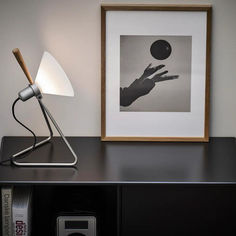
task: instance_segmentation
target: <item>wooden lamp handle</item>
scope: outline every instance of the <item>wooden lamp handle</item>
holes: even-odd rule
[[[20,66],[22,69],[28,80],[31,85],[34,83],[32,78],[27,68],[21,53],[19,49],[17,48],[16,48],[12,50],[13,53]]]

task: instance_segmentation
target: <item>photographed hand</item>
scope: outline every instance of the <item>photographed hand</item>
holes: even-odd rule
[[[165,65],[159,65],[154,67],[150,67],[152,66],[152,63],[150,63],[146,68],[143,73],[141,77],[143,79],[144,79],[153,74],[158,70],[162,69]]]
[[[168,76],[163,76],[168,73],[168,71],[164,71],[155,75],[151,78],[144,77],[144,74],[138,79],[137,79],[127,88],[120,88],[120,105],[123,106],[128,106],[132,104],[135,100],[142,96],[146,95],[155,87],[155,83],[170,80],[176,79],[180,76],[176,75]],[[145,73],[146,70],[146,76],[149,72],[150,75],[154,73],[156,73],[152,71],[156,71],[165,66],[163,65],[151,68],[151,64],[149,64],[149,66],[145,69],[144,73]],[[156,69],[154,70],[150,70],[154,68]]]
[[[154,83],[159,82],[170,80],[178,79],[179,75],[163,76],[163,75],[168,73],[168,71],[164,71],[164,72],[154,75],[150,80],[152,80]]]

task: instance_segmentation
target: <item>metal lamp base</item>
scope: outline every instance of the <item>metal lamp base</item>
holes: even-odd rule
[[[14,165],[24,167],[72,167],[76,165],[78,161],[77,155],[75,153],[59,127],[49,111],[42,102],[41,98],[43,98],[40,96],[36,97],[38,101],[45,119],[47,125],[50,133],[49,137],[37,143],[36,143],[35,147],[38,147],[50,141],[53,136],[53,134],[48,118],[49,118],[60,135],[68,148],[72,154],[74,158],[73,162],[64,163],[58,162],[60,163],[54,162],[40,163],[20,162],[17,161],[16,158],[21,155],[33,149],[33,145],[13,155],[11,161]]]

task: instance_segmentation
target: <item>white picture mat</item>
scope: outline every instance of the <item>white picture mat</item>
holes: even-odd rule
[[[206,70],[206,32],[207,12],[157,11],[107,11],[106,14],[106,104],[106,136],[109,137],[198,137],[204,137],[205,117],[205,86],[206,78],[205,74]],[[191,112],[120,112],[120,35],[173,35],[177,36],[184,35],[188,35],[192,36],[192,55],[191,94]]]

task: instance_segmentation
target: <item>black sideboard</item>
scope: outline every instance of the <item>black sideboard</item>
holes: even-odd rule
[[[55,217],[62,212],[70,212],[75,210],[92,211],[97,214],[98,224],[98,236],[112,235],[116,236],[171,235],[236,235],[236,147],[235,138],[210,138],[210,143],[177,143],[137,142],[101,142],[99,137],[69,137],[68,139],[79,158],[79,162],[75,168],[35,168],[17,167],[10,165],[0,166],[0,186],[10,185],[15,186],[21,186],[26,185],[33,186],[33,235],[55,235]],[[36,162],[55,161],[69,161],[73,158],[60,139],[56,137],[49,143],[30,154],[24,161]],[[3,137],[1,149],[1,159],[5,159],[22,149],[32,144],[32,139],[28,137]]]

